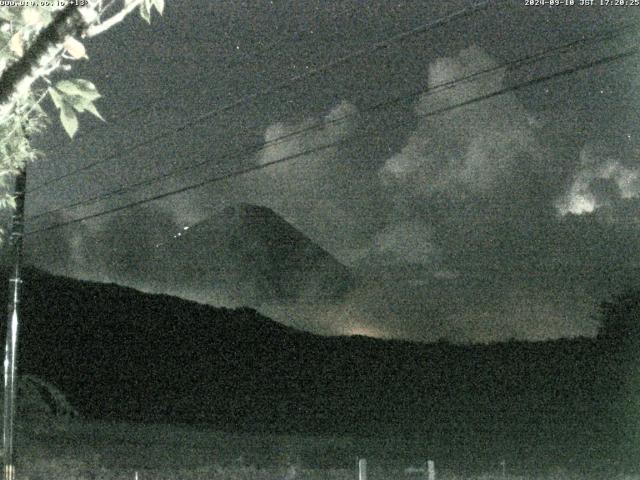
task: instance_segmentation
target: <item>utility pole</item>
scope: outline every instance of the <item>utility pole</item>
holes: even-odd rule
[[[23,167],[18,173],[15,180],[15,209],[12,219],[11,231],[9,243],[12,266],[11,278],[9,279],[10,289],[10,296],[8,304],[8,315],[5,346],[4,373],[4,397],[3,430],[4,474],[4,480],[15,480],[15,470],[13,449],[16,390],[16,367],[19,311],[21,278],[21,267],[23,243],[26,182],[26,167]]]

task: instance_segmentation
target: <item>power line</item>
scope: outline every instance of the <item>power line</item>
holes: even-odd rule
[[[249,94],[234,101],[222,107],[203,113],[191,120],[171,129],[163,131],[122,151],[103,158],[44,182],[30,189],[31,194],[53,183],[89,169],[95,166],[120,157],[125,154],[144,146],[148,145],[169,135],[175,135],[190,127],[216,115],[255,100],[263,96],[271,94],[284,89],[296,82],[312,77],[357,58],[374,53],[387,47],[390,43],[402,41],[412,36],[420,34],[434,27],[443,25],[457,19],[463,18],[488,7],[494,0],[483,0],[475,5],[458,10],[437,20],[422,25],[375,43],[368,47],[362,48],[321,66],[310,69],[305,72],[260,91]]]
[[[360,115],[365,112],[369,113],[376,110],[422,95],[434,94],[440,90],[452,88],[460,83],[467,82],[479,76],[488,74],[508,67],[519,66],[528,62],[538,61],[549,57],[553,54],[572,48],[582,43],[608,40],[621,34],[636,25],[626,25],[620,28],[588,37],[584,37],[565,44],[541,51],[485,69],[477,71],[465,76],[439,84],[431,88],[423,89],[374,104],[366,109],[353,113],[348,113],[328,121],[320,121],[308,126],[283,135],[258,145],[253,146],[233,154],[227,154],[221,159],[231,159],[237,156],[252,155],[291,138],[316,130],[344,122],[355,115]],[[121,186],[111,191],[102,193],[32,216],[29,220],[35,220],[44,216],[77,207],[91,204],[117,195],[121,195],[165,180],[174,176],[186,173],[207,164],[221,160],[217,157],[208,159],[189,165],[173,169],[166,173],[136,182]]]
[[[286,38],[280,38],[262,46],[257,50],[244,51],[241,55],[236,55],[232,56],[228,54],[219,55],[222,57],[231,57],[231,61],[219,68],[224,71],[235,65],[239,64],[252,57],[257,57],[262,53],[273,50],[277,47],[285,43]],[[141,102],[136,106],[128,110],[120,115],[117,120],[122,120],[143,110],[148,107],[157,108],[157,102],[167,98],[166,93],[149,98],[145,98],[145,102]],[[209,80],[203,76],[199,76],[181,86],[183,90],[195,89],[201,82]],[[77,140],[82,138],[96,130],[103,128],[104,124],[97,124],[79,132],[74,138]],[[307,29],[295,30],[293,34],[300,34],[314,30],[311,27]],[[341,15],[354,8],[346,8],[335,13]],[[203,43],[209,43],[220,40],[203,39],[198,40]],[[176,107],[169,105],[165,105],[163,109],[178,109],[181,107]],[[110,122],[110,125],[118,125],[119,122]],[[175,31],[179,32],[177,28],[169,27]],[[199,37],[191,37],[190,41],[197,38]],[[116,37],[113,38],[118,41]]]
[[[465,82],[482,75],[513,66],[520,65],[526,62],[547,58],[553,53],[571,48],[581,43],[607,40],[620,34],[635,25],[628,25],[617,29],[588,37],[584,37],[559,46],[534,53],[493,67],[487,68],[459,78],[439,84],[434,87],[419,90],[407,95],[399,96],[378,103],[364,110],[354,113],[349,113],[328,121],[320,121],[308,126],[278,137],[251,148],[237,153],[236,155],[254,154],[270,146],[278,144],[287,139],[315,130],[343,122],[353,116],[379,109],[419,95],[432,94],[444,88],[452,88],[459,83]],[[105,199],[132,191],[145,186],[154,184],[176,175],[184,173],[219,159],[219,158],[205,160],[192,165],[177,168],[164,174],[119,187],[115,190],[84,199],[58,208],[35,215],[30,220],[34,220],[43,216],[83,205],[87,205]],[[230,159],[234,157],[226,156],[222,158]]]
[[[343,145],[357,138],[365,137],[365,134],[358,134],[351,137],[293,154],[264,164],[256,165],[217,176],[186,186],[106,210],[27,232],[27,236],[59,228],[110,214],[176,195],[208,185],[240,176],[278,164],[295,160],[308,155]],[[624,59],[637,54],[640,50],[636,48],[611,56],[606,57],[533,79],[455,104],[422,114],[418,114],[417,117],[426,118],[442,114],[514,91],[520,90],[534,85],[577,72]],[[388,128],[395,129],[410,123],[404,120]]]

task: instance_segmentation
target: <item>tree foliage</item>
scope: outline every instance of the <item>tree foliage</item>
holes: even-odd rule
[[[30,161],[38,158],[39,154],[31,145],[31,137],[48,125],[46,113],[42,107],[42,102],[49,99],[58,111],[60,120],[69,137],[73,137],[79,128],[78,114],[89,113],[103,120],[95,103],[101,97],[96,86],[89,80],[70,77],[54,82],[53,77],[59,78],[73,70],[74,63],[88,59],[84,41],[101,34],[118,24],[131,12],[137,9],[144,20],[150,22],[152,9],[162,14],[165,0],[67,0],[52,2],[33,2],[33,6],[7,6],[0,8],[0,188],[6,192],[0,195],[0,208],[13,207],[13,198],[8,191],[10,179]]]

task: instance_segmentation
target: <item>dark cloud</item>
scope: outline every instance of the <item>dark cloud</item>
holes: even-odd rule
[[[144,289],[156,290],[166,288],[168,275],[165,259],[159,258],[156,247],[178,230],[172,215],[158,207],[148,206],[121,212],[104,218],[100,221],[89,224],[73,225],[67,228],[48,230],[27,237],[25,247],[26,257],[29,262],[55,273],[105,282],[112,282]],[[52,224],[61,223],[68,219],[61,214],[56,214],[53,218]]]
[[[144,206],[111,215],[97,225],[86,239],[86,250],[91,251],[91,257],[84,260],[87,270],[100,272],[107,281],[129,285],[149,287],[166,285],[166,259],[158,258],[158,246],[169,239],[171,232],[179,232],[173,215],[156,206]]]
[[[88,233],[87,228],[83,225],[74,225],[74,228],[68,228],[45,230],[34,234],[27,233],[24,238],[24,255],[26,262],[32,264],[56,274],[75,277],[82,276],[86,271],[86,260],[88,253],[85,243]],[[54,225],[63,223],[70,218],[62,213],[58,212],[49,217],[47,225]],[[32,223],[27,221],[25,226],[27,232],[34,230]]]

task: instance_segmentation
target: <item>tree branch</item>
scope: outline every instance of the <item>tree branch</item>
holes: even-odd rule
[[[86,24],[75,3],[71,3],[59,12],[51,23],[41,31],[22,58],[5,70],[0,77],[0,121],[12,107],[12,99],[19,87],[29,88],[36,78],[33,74],[34,70],[41,67],[62,49],[62,44],[68,35],[78,36],[87,28]]]
[[[106,31],[122,21],[123,21],[126,16],[137,7],[142,4],[143,0],[134,0],[120,11],[103,22],[99,24],[90,26],[87,30],[86,37],[93,37],[102,33]]]

